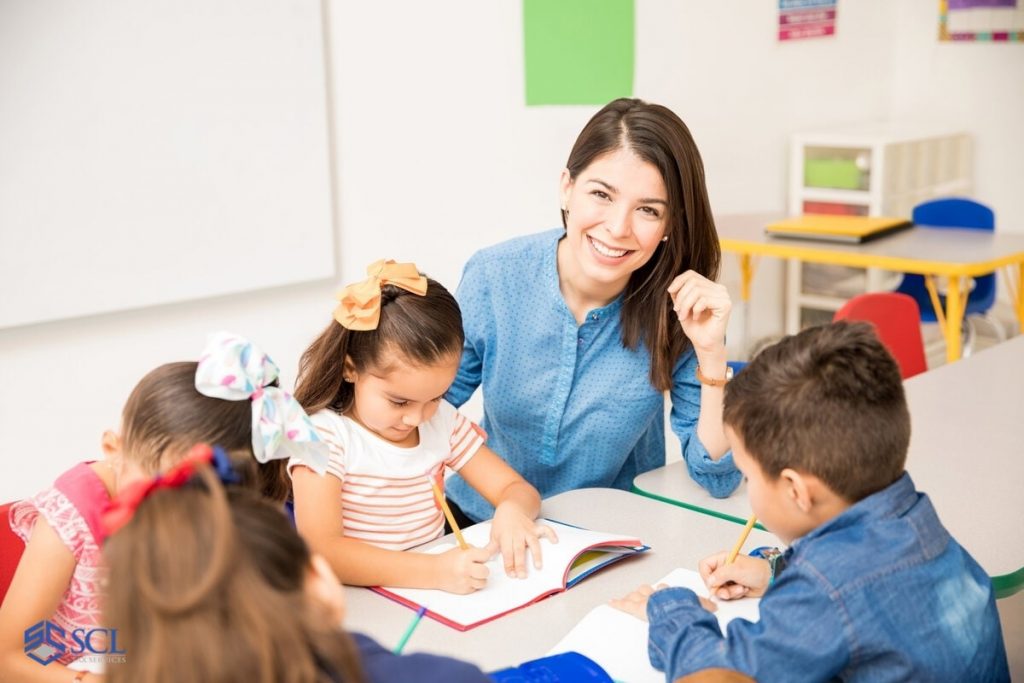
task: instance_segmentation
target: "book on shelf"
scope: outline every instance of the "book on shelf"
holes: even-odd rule
[[[912,227],[912,222],[905,218],[870,216],[805,214],[771,223],[764,228],[767,235],[789,238],[857,244],[865,242]]]
[[[590,530],[540,518],[537,522],[551,526],[559,539],[555,544],[542,537],[542,569],[534,569],[531,554],[527,549],[527,578],[513,578],[506,575],[500,552],[487,563],[490,571],[486,587],[473,593],[461,595],[438,590],[373,586],[374,591],[414,609],[427,608],[426,615],[457,630],[465,631],[536,602],[546,597],[566,590],[593,573],[623,559],[650,550],[639,538]],[[489,543],[491,522],[483,522],[464,529],[462,533],[470,545],[482,547]],[[439,553],[453,548],[455,543],[444,543],[423,552]]]
[[[607,605],[600,605],[589,612],[546,654],[550,655],[573,651],[585,655],[602,667],[612,679],[633,683],[665,683],[665,674],[654,669],[648,657],[648,622]],[[715,600],[717,608],[715,615],[724,635],[728,623],[737,618],[755,622],[759,619],[759,598],[745,598],[731,601]],[[709,598],[709,593],[698,572],[686,569],[676,569],[652,585],[664,584],[689,588],[702,597]]]

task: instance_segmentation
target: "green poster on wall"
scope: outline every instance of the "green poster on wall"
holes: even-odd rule
[[[617,97],[632,96],[634,65],[634,0],[523,0],[526,105],[565,104],[604,104]]]

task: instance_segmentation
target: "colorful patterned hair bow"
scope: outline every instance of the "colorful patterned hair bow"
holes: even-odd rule
[[[252,399],[252,445],[255,458],[261,463],[295,456],[301,458],[304,464],[320,474],[325,474],[329,457],[327,445],[320,440],[309,417],[290,393],[271,385],[278,377],[279,370],[272,360],[256,346],[242,337],[226,332],[219,332],[210,335],[198,365],[194,385],[201,394],[209,397],[235,401]]]
[[[370,264],[367,269],[368,279],[347,286],[338,293],[339,305],[334,312],[334,318],[345,328],[356,331],[375,330],[379,324],[381,305],[381,287],[386,284],[393,285],[423,297],[427,291],[427,278],[421,275],[414,263],[397,263],[393,260],[382,260]]]
[[[186,458],[162,475],[136,482],[123,489],[109,504],[101,516],[101,525],[107,537],[117,532],[131,520],[140,504],[153,492],[160,489],[181,487],[188,483],[200,466],[207,464],[212,465],[223,483],[238,483],[240,479],[225,451],[219,447],[213,448],[205,444],[199,444],[192,448]]]

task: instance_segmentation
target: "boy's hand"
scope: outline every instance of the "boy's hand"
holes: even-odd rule
[[[635,590],[622,598],[611,600],[609,604],[615,608],[632,615],[647,622],[646,608],[650,597],[657,591],[667,588],[668,584],[660,584],[655,587],[645,584],[640,586]],[[707,599],[700,597],[699,599],[703,608],[711,612],[716,611],[717,606]]]
[[[644,621],[647,621],[646,609],[649,598],[657,590],[648,584],[643,584],[630,593],[623,597],[618,599],[613,599],[608,603],[613,607],[636,617]],[[664,584],[659,584],[658,589],[666,587]]]
[[[551,543],[557,543],[558,539],[553,529],[543,524],[539,524],[523,513],[515,503],[507,502],[499,505],[496,509],[491,528],[491,541],[489,545],[495,545],[500,549],[506,574],[510,577],[526,578],[528,572],[525,549],[529,548],[533,561],[534,568],[538,569],[542,568],[542,554],[540,538],[545,536]]]
[[[438,573],[438,587],[448,592],[459,594],[467,594],[486,587],[489,571],[486,562],[497,552],[497,547],[493,542],[482,548],[470,547],[465,550],[457,547],[436,556],[439,562]]]
[[[644,584],[625,597],[614,600],[609,600],[608,604],[627,613],[632,614],[643,622],[647,622],[647,602],[653,594],[665,588],[669,588],[669,584],[659,584],[652,589],[648,584]],[[712,612],[718,609],[718,605],[706,598],[697,597],[700,602],[700,606]]]
[[[771,570],[769,561],[759,558],[755,558],[745,555],[737,555],[733,564],[725,564],[728,553],[723,551],[700,561],[699,566],[700,573],[711,594],[717,598],[727,600],[745,597],[758,597],[764,594],[770,582]]]

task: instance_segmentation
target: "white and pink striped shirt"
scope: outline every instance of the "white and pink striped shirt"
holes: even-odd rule
[[[446,401],[442,400],[432,418],[419,426],[419,445],[411,448],[399,447],[374,434],[353,420],[328,409],[320,410],[311,417],[319,436],[329,447],[330,456],[327,473],[341,480],[344,535],[390,550],[405,550],[443,535],[444,517],[432,493],[431,478],[443,489],[444,467],[459,471],[484,443],[483,431]],[[288,469],[304,463],[300,456],[289,460]]]

